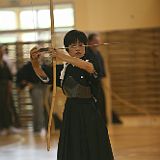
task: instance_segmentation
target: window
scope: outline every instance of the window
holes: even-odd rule
[[[16,19],[16,15],[14,11],[0,11],[0,30],[12,30],[17,29]]]
[[[31,32],[27,33],[23,33],[21,37],[21,40],[24,41],[38,41],[38,37],[37,32]]]
[[[36,18],[37,19],[36,11],[28,10],[26,11],[21,11],[20,14],[20,29],[32,29],[37,28]]]
[[[20,12],[20,23],[21,29],[28,29],[45,28],[49,28],[50,26],[50,10],[46,8],[47,9],[34,9],[34,8],[31,10],[24,10]],[[54,10],[54,22],[55,28],[59,28],[74,27],[74,15],[73,6],[70,4],[56,4]],[[31,18],[28,18],[29,17]]]
[[[54,18],[55,22],[55,27],[73,27],[74,25],[74,17],[73,8],[70,6],[69,6],[65,8],[65,6],[62,7],[64,8],[60,8],[56,7],[58,8],[54,10],[54,14],[55,20]]]
[[[15,34],[1,34],[0,37],[0,43],[5,43],[12,42],[16,42],[17,40],[17,35]]]
[[[0,11],[0,31],[13,30],[11,31],[17,30],[21,30],[16,33],[12,35],[12,33],[5,33],[5,36],[2,35],[4,34],[0,34],[0,41],[5,43],[10,42],[16,42],[17,40],[22,41],[30,41],[45,40],[49,40],[50,38],[50,13],[49,6],[42,6],[38,7],[17,8],[14,8]],[[54,24],[55,30],[59,32],[63,32],[74,28],[74,9],[72,4],[66,3],[64,4],[55,4],[54,7]]]
[[[38,18],[37,16],[38,20],[38,28],[49,28],[50,26],[50,10],[48,9],[44,9],[46,10],[39,10],[38,13]]]

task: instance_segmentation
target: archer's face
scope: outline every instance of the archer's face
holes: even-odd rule
[[[78,42],[77,43],[73,43],[70,45],[69,46],[69,51],[68,51],[70,56],[74,57],[79,58],[83,57],[85,53],[85,48],[84,43]]]

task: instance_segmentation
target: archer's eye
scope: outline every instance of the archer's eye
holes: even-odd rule
[[[76,45],[71,45],[71,48],[76,48],[78,46]]]
[[[86,46],[82,43],[79,43],[78,46],[80,47],[84,47]]]
[[[80,48],[86,46],[82,43],[76,43],[72,44],[68,47],[70,47],[70,49]]]
[[[77,46],[74,44],[73,44],[69,46],[71,50],[72,49],[75,49]]]

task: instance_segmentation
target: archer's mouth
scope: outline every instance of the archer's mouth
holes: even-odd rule
[[[81,55],[83,53],[77,52],[76,51],[76,55]]]

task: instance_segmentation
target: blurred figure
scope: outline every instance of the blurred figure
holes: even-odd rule
[[[50,100],[47,94],[46,94],[48,90],[49,94],[53,93],[52,92],[52,87],[48,87],[42,83],[35,73],[32,66],[31,62],[29,61],[21,67],[18,71],[16,75],[16,83],[18,88],[23,89],[26,87],[29,87],[30,95],[32,100],[33,110],[33,129],[34,133],[38,134],[42,136],[45,136],[48,123],[48,117],[49,109],[50,109],[45,103],[46,98],[49,104],[50,102]],[[44,67],[48,70],[45,72],[50,72],[51,68],[48,60],[43,53],[42,54],[39,59],[39,64],[40,62],[41,67]],[[55,129],[59,129],[61,125],[61,121],[55,112],[54,114],[53,112],[53,117],[55,125]],[[39,42],[38,45],[39,49],[40,47],[42,48],[44,47],[44,43],[43,42]]]
[[[87,56],[89,57],[96,58],[96,60],[98,63],[98,67],[100,72],[99,73],[99,78],[100,76],[99,83],[95,85],[97,85],[97,86],[94,92],[96,94],[94,95],[97,101],[97,105],[99,108],[103,118],[105,122],[106,123],[107,123],[106,110],[106,104],[105,95],[102,83],[103,80],[104,82],[104,77],[105,79],[107,75],[106,74],[103,58],[102,57],[100,51],[99,51],[97,46],[94,46],[94,44],[100,44],[101,42],[100,36],[99,35],[95,33],[92,33],[88,35],[88,44],[93,46],[88,47],[87,52]],[[112,111],[112,122],[115,123],[122,123],[117,114],[116,113]]]
[[[18,88],[23,89],[27,86],[29,87],[29,89],[32,101],[33,109],[33,127],[34,133],[37,133],[43,136],[45,136],[46,132],[45,121],[45,111],[44,104],[45,88],[46,88],[44,84],[41,83],[39,79],[36,75],[32,67],[32,66],[31,62],[27,62],[23,67],[19,69],[16,75],[16,81]]]
[[[6,135],[9,133],[9,129],[11,126],[11,122],[10,101],[11,95],[10,97],[12,90],[12,75],[9,69],[9,68],[6,63],[3,59],[3,47],[4,46],[0,45],[0,135]]]
[[[19,127],[17,128],[21,127],[19,116],[16,110],[16,107],[15,106],[13,96],[11,91],[10,99],[11,106],[11,110],[12,122],[13,127],[11,127],[12,132],[15,133],[13,132],[18,132],[18,129],[14,127]],[[16,64],[12,61],[11,60],[9,57],[8,52],[8,47],[5,45],[4,44],[2,48],[3,54],[3,60],[7,65],[12,75],[14,81],[14,77],[17,71],[16,66]]]
[[[3,51],[3,60],[5,61],[9,68],[13,76],[14,75],[15,75],[17,71],[16,67],[16,63],[10,60],[8,53],[8,49],[7,46],[3,45],[2,49]]]

